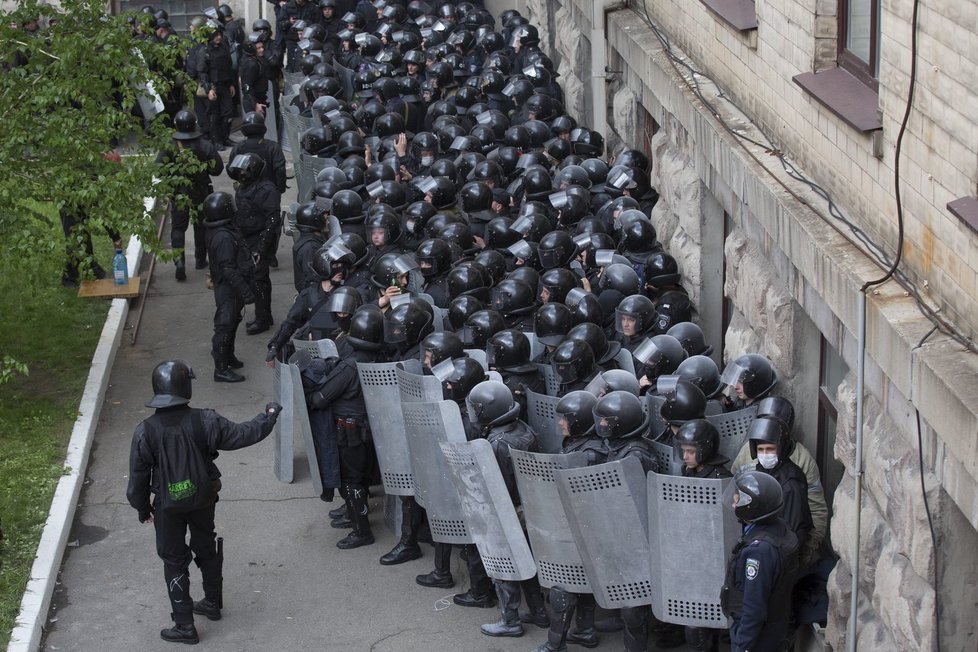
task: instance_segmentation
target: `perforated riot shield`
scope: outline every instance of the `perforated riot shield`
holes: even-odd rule
[[[555,396],[542,395],[527,389],[525,393],[527,404],[527,423],[537,435],[541,450],[545,453],[555,454],[561,451],[563,438],[558,429],[555,408],[559,399]]]
[[[588,462],[585,453],[558,454],[554,455],[511,450],[528,535],[534,559],[537,565],[539,582],[545,588],[556,587],[568,592],[587,593],[591,591],[580,554],[558,494],[554,473],[555,469],[582,467]]]
[[[334,341],[330,339],[310,340],[293,339],[292,341],[295,351],[305,351],[313,358],[334,358],[339,356]]]
[[[289,363],[288,368],[292,386],[293,413],[303,440],[306,457],[316,497],[323,493],[323,483],[319,468],[304,392],[302,384],[301,373],[297,365]]]
[[[647,481],[640,462],[630,457],[624,459],[584,468],[553,470],[559,495],[582,558],[589,584],[598,604],[607,609],[638,606],[650,604],[653,596],[648,537],[648,506]]]
[[[742,447],[746,443],[749,427],[757,411],[756,404],[740,410],[718,415],[706,416],[706,420],[713,424],[719,433],[720,441],[719,452],[730,460],[734,460]]]
[[[468,442],[444,442],[439,444],[451,471],[451,477],[460,497],[465,520],[488,575],[494,579],[518,581],[533,577],[537,570],[489,441],[479,439]]]
[[[537,366],[545,380],[547,395],[552,396],[559,396],[560,392],[560,379],[557,375],[552,366],[548,364],[537,364]]]
[[[406,496],[413,495],[414,491],[410,459],[400,404],[396,371],[398,363],[357,363],[358,372],[384,487],[387,494]]]
[[[276,477],[280,482],[291,483],[294,478],[294,403],[292,397],[292,382],[290,373],[287,369],[288,365],[280,361],[276,361],[273,376],[277,400],[282,407],[282,411],[278,419],[275,432],[274,465]]]
[[[673,446],[655,441],[649,441],[654,452],[654,455],[661,473],[665,475],[681,475],[684,464],[683,460],[678,457]]]
[[[727,557],[740,535],[741,530],[733,513],[722,504],[723,490],[732,479],[710,479],[667,476],[650,472],[648,478],[648,499],[651,567],[654,571],[652,611],[662,621],[684,625],[726,629],[730,625],[720,606],[720,590],[724,583]]]
[[[464,349],[465,354],[469,357],[479,362],[483,369],[488,371],[487,354],[485,350],[479,349]]]
[[[433,540],[440,543],[463,544],[472,543],[473,539],[466,524],[459,494],[452,481],[448,464],[439,447],[440,442],[463,443],[466,438],[458,406],[453,400],[432,402],[401,402],[415,485],[415,500],[425,508]]]
[[[443,392],[441,384],[438,378],[432,375],[424,375],[405,370],[402,365],[395,368],[395,375],[398,384],[400,400],[404,402],[417,402],[421,401],[436,402],[443,399]]]

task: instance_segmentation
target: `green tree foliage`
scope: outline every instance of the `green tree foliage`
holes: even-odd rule
[[[14,11],[0,13],[0,148],[0,214],[0,266],[32,269],[38,257],[80,255],[81,238],[73,238],[67,252],[63,241],[51,238],[53,222],[61,210],[87,217],[84,228],[94,236],[104,238],[106,226],[123,234],[136,234],[151,249],[158,247],[153,218],[145,213],[144,197],[156,196],[163,201],[171,199],[180,180],[200,166],[188,156],[177,157],[173,163],[156,163],[156,153],[171,144],[172,132],[161,115],[145,124],[134,109],[152,96],[151,88],[161,95],[186,79],[179,67],[184,54],[182,46],[162,44],[152,37],[148,15],[109,16],[101,0],[64,0],[58,8],[32,0],[19,0]],[[111,153],[114,148],[123,153],[121,160]]]

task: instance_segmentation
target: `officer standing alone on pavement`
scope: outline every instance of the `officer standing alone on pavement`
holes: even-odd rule
[[[258,443],[271,433],[282,407],[273,401],[267,404],[264,411],[248,422],[235,424],[212,410],[189,408],[194,374],[187,361],[169,360],[158,364],[152,375],[153,397],[146,405],[157,411],[136,427],[132,439],[127,497],[142,523],[153,523],[155,527],[157,552],[164,563],[164,575],[172,610],[173,627],[161,630],[160,635],[164,641],[197,644],[199,637],[193,621],[195,612],[214,621],[221,619],[223,581],[222,572],[223,556],[216,539],[214,518],[221,474],[214,462],[219,450],[236,450]],[[187,511],[173,504],[173,488],[179,478],[169,477],[180,465],[177,461],[183,451],[203,462],[198,468],[207,475],[199,480],[192,510]],[[191,600],[188,570],[192,556],[201,572],[204,599],[195,603]],[[189,546],[186,540],[187,530],[191,535]],[[183,467],[194,467],[193,461]]]

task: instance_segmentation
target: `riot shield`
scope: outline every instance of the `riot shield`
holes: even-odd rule
[[[300,157],[302,152],[301,145],[301,134],[307,128],[305,124],[308,119],[304,119],[297,113],[290,110],[283,110],[283,126],[285,133],[285,141],[289,144],[292,155],[293,163],[293,168],[297,181],[299,177],[301,166]],[[306,201],[300,194],[299,201]]]
[[[421,401],[434,402],[443,400],[443,392],[441,384],[437,377],[430,375],[425,375],[414,373],[403,368],[403,366],[399,366],[394,369],[399,390],[400,400],[404,402],[417,402]]]
[[[524,334],[527,338],[530,344],[530,359],[533,360],[543,353],[544,346],[537,338],[534,332],[524,332]]]
[[[338,357],[338,353],[335,343],[329,338],[318,340],[307,340],[293,339],[292,341],[295,351],[305,351],[313,358],[325,358]]]
[[[547,395],[552,396],[559,396],[560,392],[560,379],[557,375],[552,366],[548,364],[539,364],[538,362],[537,366],[545,380]]]
[[[458,406],[453,400],[432,402],[401,402],[415,485],[415,500],[426,509],[433,541],[442,543],[459,544],[473,543],[473,539],[466,524],[458,492],[451,480],[447,462],[439,447],[439,442],[465,442],[466,438]]]
[[[485,350],[479,349],[463,349],[466,355],[480,363],[484,370],[488,370],[487,354]]]
[[[451,471],[451,478],[460,496],[465,522],[477,547],[487,574],[494,579],[517,581],[533,578],[537,571],[518,518],[490,444],[484,438],[466,442],[442,442],[440,446]]]
[[[720,590],[724,583],[727,557],[740,536],[741,530],[732,511],[722,504],[723,490],[732,479],[710,479],[667,476],[650,472],[648,476],[648,506],[651,564],[654,574],[652,608],[656,617],[663,621],[683,625],[726,629],[730,624],[720,608]]]
[[[634,360],[631,353],[628,349],[622,348],[614,358],[614,361],[618,364],[618,368],[629,372],[635,375]]]
[[[671,445],[651,440],[650,441],[651,446],[660,471],[663,475],[669,475],[674,476],[681,475],[684,464],[683,460],[676,455],[675,448]]]
[[[343,66],[334,60],[332,65],[343,90],[343,99],[347,102],[352,100],[354,90],[353,79],[354,74],[353,71]]]
[[[527,420],[528,424],[537,435],[542,452],[553,454],[559,453],[562,448],[562,436],[558,430],[555,409],[559,399],[554,396],[541,395],[531,390],[526,390]]]
[[[554,455],[511,450],[512,458],[522,503],[524,517],[534,559],[537,565],[539,582],[543,588],[556,587],[568,592],[579,593],[591,593],[581,556],[559,498],[554,473],[554,469],[582,467],[587,464],[587,456],[583,453],[575,453]]]
[[[390,532],[396,536],[400,536],[403,517],[400,497],[392,495],[384,495],[384,518],[385,524]]]
[[[400,404],[396,373],[397,363],[357,363],[358,372],[384,487],[387,494],[406,496],[413,495],[414,491],[410,459]]]
[[[270,80],[267,84],[266,95],[268,102],[265,113],[266,133],[265,138],[279,143],[278,117],[280,110],[279,100],[274,91],[274,86]]]
[[[291,483],[294,478],[294,403],[292,397],[293,387],[290,374],[285,363],[276,360],[273,375],[277,399],[282,408],[275,431],[274,466],[276,477],[280,482]]]
[[[288,369],[291,380],[293,411],[294,416],[302,435],[307,461],[316,496],[320,496],[324,490],[314,443],[302,382],[301,373],[297,365],[289,364]]]
[[[638,458],[628,457],[613,462],[577,469],[558,469],[553,471],[560,499],[582,558],[589,584],[598,604],[605,609],[640,606],[650,604],[652,600],[652,583],[648,535],[648,493],[646,477]]]
[[[743,409],[723,414],[706,416],[706,420],[713,424],[719,433],[720,440],[719,453],[733,461],[747,440],[747,433],[757,411],[757,405],[755,404]]]

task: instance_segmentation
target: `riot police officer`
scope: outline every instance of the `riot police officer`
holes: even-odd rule
[[[240,424],[229,421],[212,410],[189,408],[194,374],[189,364],[182,360],[168,360],[157,365],[152,376],[153,398],[145,405],[157,411],[136,427],[132,438],[127,499],[137,512],[140,523],[154,523],[157,552],[164,563],[164,575],[172,608],[173,627],[161,630],[160,635],[164,641],[195,644],[200,640],[193,621],[195,613],[214,621],[221,619],[223,579],[222,575],[223,555],[216,542],[214,516],[221,474],[214,462],[219,450],[237,450],[259,442],[270,434],[281,409],[277,403],[268,403],[264,411],[250,421]],[[190,512],[166,509],[162,493],[179,479],[166,476],[172,471],[160,460],[187,448],[180,447],[180,441],[195,446],[202,457],[209,486],[196,487],[196,491],[206,493],[199,502],[203,504]],[[190,596],[189,567],[192,557],[201,570],[204,599],[194,603]],[[185,541],[189,529],[190,544]]]
[[[311,270],[311,265],[314,255],[325,242],[328,229],[327,216],[330,204],[328,200],[321,200],[317,202],[307,202],[299,206],[296,215],[296,227],[300,234],[293,245],[293,265],[294,283],[296,292],[301,292],[304,288],[318,284],[321,279]]]

